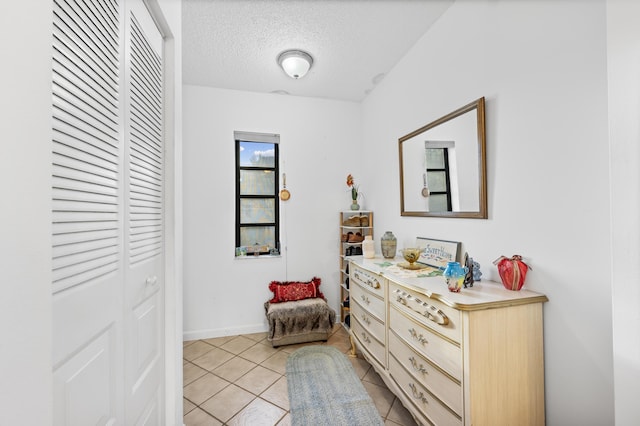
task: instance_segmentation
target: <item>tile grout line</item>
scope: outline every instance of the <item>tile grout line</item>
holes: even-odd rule
[[[290,409],[286,409],[263,395],[284,378],[286,381],[286,374],[276,370],[274,366],[270,367],[262,364],[280,354],[286,354],[287,358],[293,352],[301,347],[314,344],[337,346],[328,342],[342,338],[337,334],[346,333],[341,326],[336,326],[326,342],[317,342],[279,347],[275,352],[258,362],[248,359],[241,355],[251,349],[263,345],[267,348],[273,348],[268,344],[265,336],[257,340],[246,335],[228,336],[228,338],[219,338],[195,340],[184,344],[183,350],[199,342],[211,346],[210,350],[189,359],[184,358],[183,369],[189,364],[201,369],[204,373],[194,378],[189,382],[184,384],[185,388],[209,374],[227,383],[199,404],[197,404],[186,396],[183,398],[193,406],[189,411],[184,413],[185,419],[185,425],[187,415],[198,409],[216,421],[222,424],[227,424],[205,409],[203,405],[232,385],[251,396],[251,400],[236,410],[226,422],[230,421],[258,399],[283,412],[274,424],[281,424],[290,414]],[[241,379],[256,369],[259,366],[279,376],[257,394],[252,391],[238,384]],[[254,364],[239,377],[231,381],[215,373],[213,371],[236,359]],[[230,358],[211,370],[198,365],[195,361],[216,349],[221,350],[232,356]],[[246,339],[252,342],[250,346],[239,349],[237,354],[221,347],[238,340]],[[376,371],[369,365],[362,373],[360,380],[383,390],[387,390],[386,385],[382,386],[376,382],[374,378],[367,378],[371,371]],[[385,415],[381,415],[382,420],[395,424],[389,417],[398,398],[394,395],[386,411]],[[350,345],[347,334],[345,345],[349,347],[344,353],[346,354],[350,349]],[[215,339],[221,339],[219,345],[209,342]],[[252,336],[262,335],[266,336],[266,333],[253,333]],[[333,342],[338,344],[338,348],[342,351],[339,342]]]

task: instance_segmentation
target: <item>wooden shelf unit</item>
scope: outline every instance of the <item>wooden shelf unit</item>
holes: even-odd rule
[[[362,256],[362,241],[342,241],[350,234],[356,235],[360,234],[362,239],[368,235],[374,238],[374,233],[373,211],[343,211],[339,213],[339,268],[340,302],[340,321],[346,328],[345,319],[350,313],[350,308],[344,306],[344,302],[348,300],[350,292],[349,285],[349,259],[354,256]]]

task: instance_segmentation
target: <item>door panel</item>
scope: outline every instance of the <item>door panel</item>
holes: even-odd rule
[[[54,370],[76,353],[80,351],[107,329],[113,329],[119,334],[120,321],[116,319],[123,303],[114,289],[120,281],[114,277],[107,277],[57,293],[53,295],[53,348],[52,359]],[[114,343],[112,350],[116,353],[122,353],[123,347]]]
[[[130,42],[127,46],[127,84],[126,151],[125,179],[127,190],[127,202],[125,208],[127,235],[125,242],[127,283],[125,290],[125,310],[127,314],[126,330],[127,330],[125,358],[127,399],[126,424],[146,424],[158,414],[158,398],[164,391],[161,380],[164,364],[162,353],[163,345],[164,280],[163,269],[163,201],[164,190],[163,171],[164,156],[163,133],[163,94],[162,37],[144,4],[138,0],[127,2],[127,26]]]
[[[116,406],[117,396],[116,385],[114,379],[116,371],[114,356],[114,346],[115,336],[114,329],[110,327],[97,336],[78,352],[54,370],[54,393],[56,397],[54,403],[54,424],[71,426],[104,425],[115,424],[117,415]],[[87,392],[91,392],[91,397],[87,398]]]
[[[53,231],[53,336],[54,412],[56,425],[123,424],[163,424],[164,410],[164,236],[163,64],[162,60],[163,39],[142,0],[54,0],[53,33],[53,163],[52,181]]]
[[[116,1],[93,1],[55,0],[53,9],[52,72],[53,131],[52,136],[53,163],[52,168],[52,263],[53,269],[52,296],[54,424],[59,425],[111,424],[124,416],[122,317],[123,249],[123,187],[119,177],[122,161],[121,130],[123,125],[120,86],[122,75],[119,65],[122,47],[119,20],[122,11]]]

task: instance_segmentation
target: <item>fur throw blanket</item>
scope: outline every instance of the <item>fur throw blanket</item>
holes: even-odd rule
[[[269,326],[269,330],[267,338],[269,341],[278,340],[287,336],[304,334],[312,332],[327,332],[331,330],[335,323],[336,314],[334,310],[330,308],[324,299],[318,298],[310,298],[302,300],[277,303],[273,303],[266,302],[264,305]]]

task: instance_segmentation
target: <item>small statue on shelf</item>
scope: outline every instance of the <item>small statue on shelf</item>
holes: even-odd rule
[[[465,253],[464,260],[464,264],[467,268],[467,272],[464,278],[463,284],[464,288],[473,287],[473,284],[475,279],[474,268],[474,264],[473,259],[468,256],[468,253]]]
[[[482,272],[481,272],[479,263],[473,260],[473,258],[470,258],[473,268],[473,278],[474,282],[479,281],[481,281]]]

